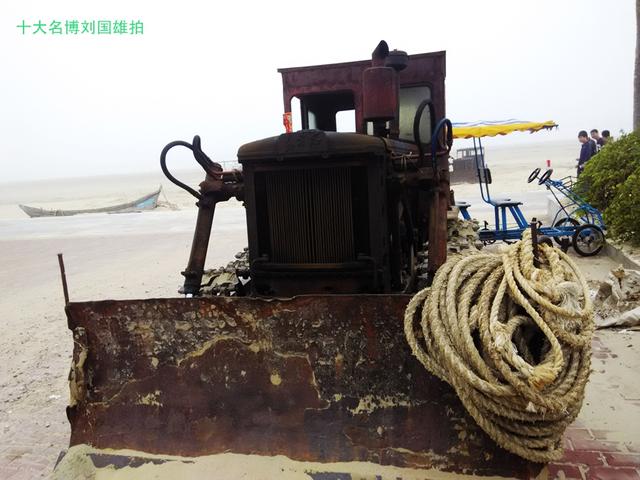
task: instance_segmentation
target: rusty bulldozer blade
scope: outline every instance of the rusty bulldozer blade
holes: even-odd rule
[[[71,377],[72,401],[67,413],[72,427],[71,446],[85,444],[101,449],[129,449],[161,455],[195,457],[226,452],[267,456],[284,455],[294,460],[314,462],[362,461],[401,467],[432,468],[453,472],[531,478],[543,468],[501,450],[474,424],[449,386],[425,374],[423,368],[411,355],[403,334],[402,319],[409,295],[325,295],[272,300],[230,297],[105,301],[69,304],[66,309],[75,344]],[[111,462],[130,466],[128,459]]]

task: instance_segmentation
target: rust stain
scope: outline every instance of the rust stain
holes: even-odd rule
[[[284,455],[296,460],[325,462],[366,461],[397,466],[474,472],[481,475],[508,474],[517,478],[529,478],[542,468],[501,450],[470,420],[450,387],[427,375],[411,354],[405,342],[401,319],[409,296],[343,295],[339,296],[303,296],[285,300],[264,300],[245,298],[170,299],[71,303],[66,309],[75,340],[72,390],[76,392],[67,413],[72,427],[71,445],[86,443],[101,448],[128,448],[157,454],[195,456],[229,452],[245,454]],[[352,305],[358,305],[356,316]]]

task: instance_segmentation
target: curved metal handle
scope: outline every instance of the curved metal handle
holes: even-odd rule
[[[191,150],[197,163],[200,165],[207,174],[215,178],[221,175],[222,169],[221,165],[214,162],[202,151],[200,136],[195,135],[192,144],[182,141],[175,141],[168,144],[163,148],[160,157],[160,162],[161,168],[166,177],[174,184],[190,193],[191,195],[200,200],[201,196],[199,192],[175,178],[168,169],[166,163],[166,156],[171,149],[177,146],[182,146]]]
[[[437,149],[439,145],[447,149],[447,155],[450,151],[453,143],[453,129],[451,121],[447,118],[442,118],[438,123],[435,128],[433,134],[431,144],[431,149],[432,163],[434,170],[437,168],[436,157],[437,153]],[[441,144],[440,140],[440,136],[441,130],[446,127],[446,136],[444,140],[445,144]]]
[[[199,136],[195,135],[193,139],[192,148],[193,153],[196,160],[205,171],[207,173],[212,176],[217,177],[223,170],[221,165],[212,161],[202,150],[201,145],[201,140]]]
[[[420,134],[420,126],[423,112],[425,108],[429,107],[429,111],[431,131],[431,135],[429,142],[433,142],[433,136],[435,124],[435,110],[433,104],[430,100],[424,99],[419,105],[416,110],[416,113],[414,117],[413,128],[414,140],[416,141],[419,153],[421,159],[424,157],[423,144]]]

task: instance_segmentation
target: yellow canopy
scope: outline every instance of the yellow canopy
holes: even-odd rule
[[[462,123],[453,123],[453,138],[468,138],[491,137],[499,135],[505,135],[517,131],[528,131],[533,133],[543,129],[551,129],[558,126],[555,122],[551,120],[543,122],[534,122],[511,119],[502,121],[486,121]]]

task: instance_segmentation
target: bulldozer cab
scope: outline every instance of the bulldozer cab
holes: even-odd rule
[[[278,69],[282,76],[285,115],[289,112],[300,118],[301,129],[316,129],[336,132],[340,123],[348,129],[343,130],[365,134],[374,135],[374,122],[381,117],[387,122],[388,137],[414,142],[413,125],[417,108],[423,100],[430,100],[435,116],[439,118],[445,115],[444,87],[445,77],[445,52],[410,55],[398,50],[389,51],[386,42],[381,42],[373,53],[373,61],[359,61],[315,66]],[[426,131],[431,131],[435,125],[426,125]],[[423,142],[429,143],[430,138],[422,138]],[[382,107],[388,111],[382,112]]]

